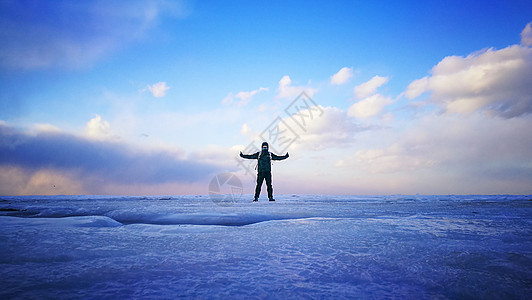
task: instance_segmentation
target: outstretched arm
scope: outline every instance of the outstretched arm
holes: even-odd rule
[[[240,153],[240,157],[248,159],[257,159],[259,154],[259,152],[252,154],[248,155],[244,154],[241,152]]]
[[[288,151],[284,156],[279,156],[272,153],[272,160],[283,160],[289,157]]]

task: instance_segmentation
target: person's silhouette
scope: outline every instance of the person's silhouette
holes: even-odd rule
[[[247,155],[240,152],[240,157],[248,159],[258,159],[257,176],[257,182],[255,190],[254,201],[258,201],[261,189],[262,183],[265,179],[266,182],[269,201],[275,201],[273,197],[272,177],[271,172],[271,160],[283,160],[289,157],[288,151],[284,156],[279,156],[272,153],[268,151],[268,143],[263,141],[262,146],[262,151],[253,154]]]

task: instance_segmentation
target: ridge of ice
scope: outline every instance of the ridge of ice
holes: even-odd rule
[[[81,227],[118,227],[124,225],[111,218],[103,216],[77,216],[75,217],[69,217],[47,218],[29,218],[7,217],[0,217],[0,224],[4,223],[13,225],[16,224],[20,224],[36,226],[59,226],[66,227],[64,226]]]

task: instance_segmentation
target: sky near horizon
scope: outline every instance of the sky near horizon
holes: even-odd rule
[[[0,13],[0,195],[97,194],[143,195],[208,194],[211,178],[223,172],[235,173],[244,185],[244,193],[251,194],[254,187],[253,162],[238,160],[239,151],[250,152],[266,139],[276,154],[290,153],[290,158],[273,164],[274,192],[287,194],[532,194],[532,3],[528,1],[60,1],[1,1]]]

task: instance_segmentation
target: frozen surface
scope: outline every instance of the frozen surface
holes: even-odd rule
[[[205,196],[155,197],[56,196],[52,197],[0,197],[0,298],[81,298],[85,299],[162,298],[355,298],[378,299],[386,298],[437,299],[528,299],[532,293],[532,196],[385,196],[379,197],[299,195],[278,196],[276,203],[241,200],[235,203],[215,203]]]

